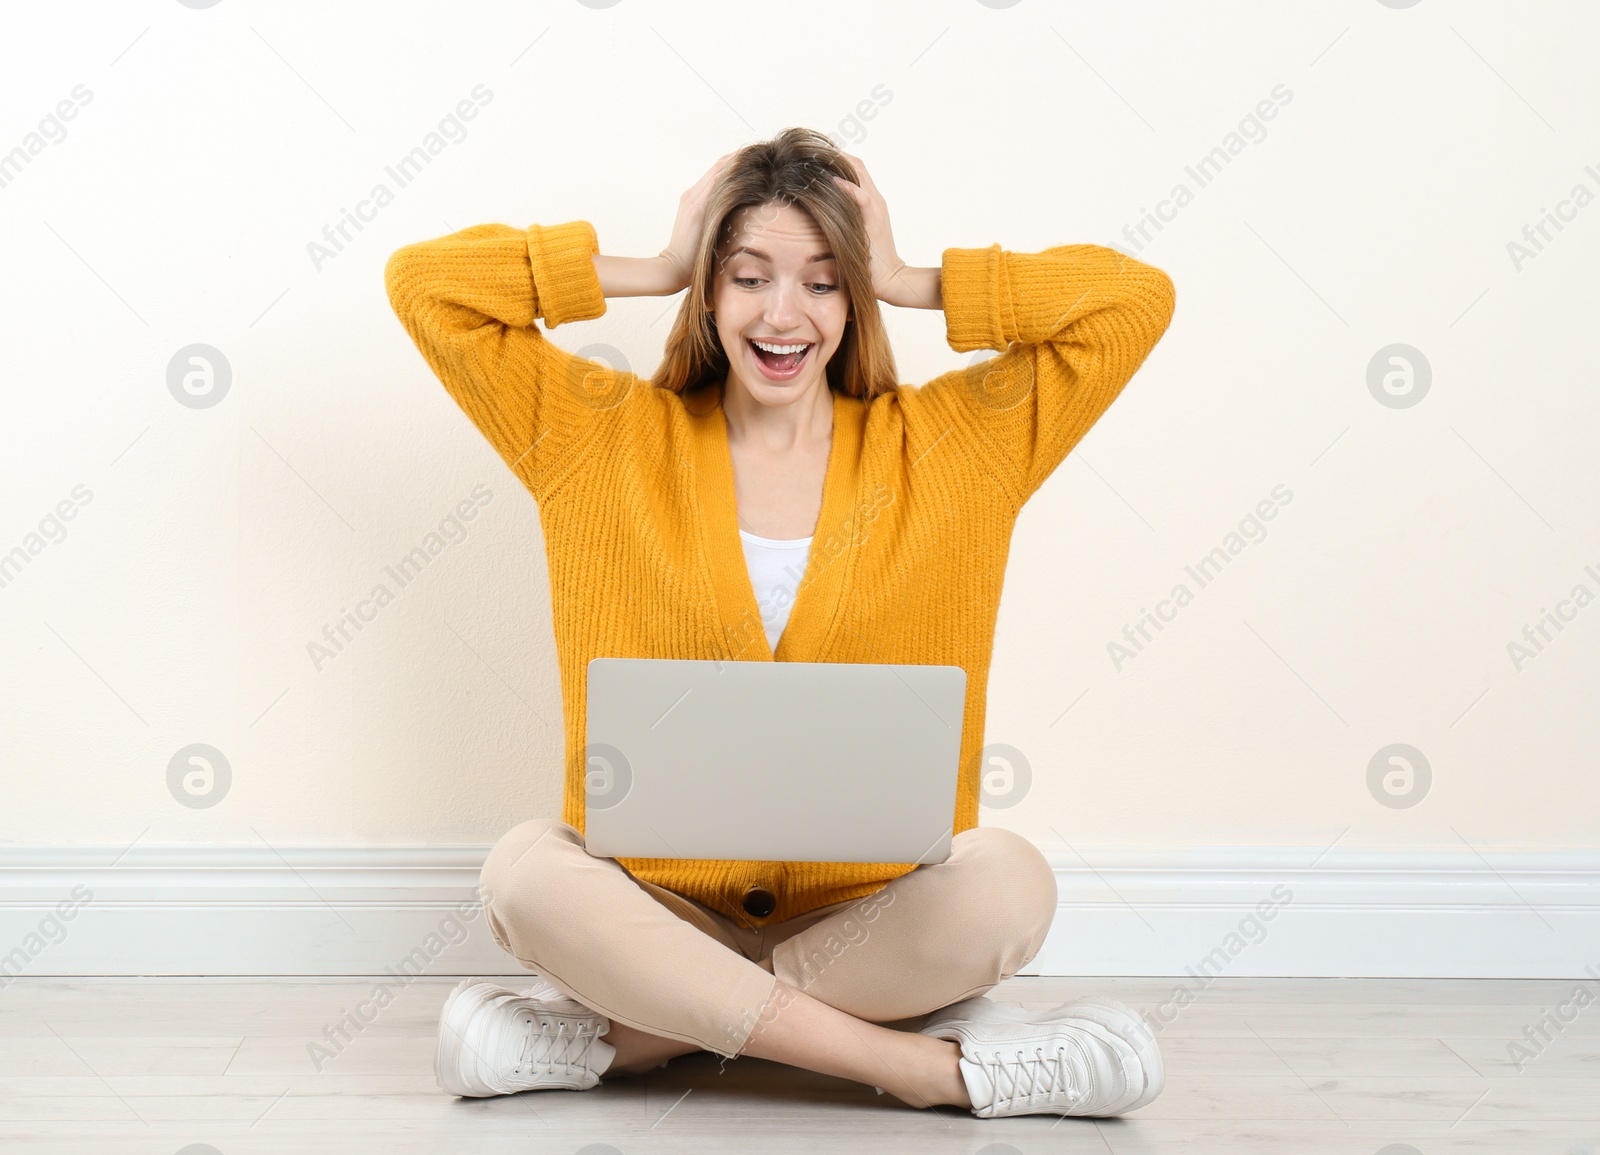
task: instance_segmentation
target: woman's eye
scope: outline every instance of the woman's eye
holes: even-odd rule
[[[740,286],[753,286],[761,283],[761,278],[749,277],[733,277],[733,283]],[[811,283],[810,288],[822,290],[824,294],[838,291],[838,286],[824,283]]]

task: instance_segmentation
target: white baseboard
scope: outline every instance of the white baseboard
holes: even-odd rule
[[[1060,903],[1049,939],[1024,974],[1232,977],[1271,976],[1583,978],[1600,969],[1600,850],[1480,855],[1472,851],[1328,852],[1287,848],[1235,848],[1187,853],[1084,849],[1087,860],[1067,852],[1053,853]],[[379,975],[391,970],[447,975],[518,973],[521,968],[491,940],[475,896],[485,846],[283,849],[190,845],[159,847],[0,847],[0,988],[19,975]]]
[[[1182,852],[1112,850],[1051,853],[1058,884],[1058,910],[1051,934],[1026,973],[1067,975],[1365,977],[1579,978],[1600,967],[1600,851],[1590,849],[1516,853],[1439,850],[1381,852],[1258,847]]]

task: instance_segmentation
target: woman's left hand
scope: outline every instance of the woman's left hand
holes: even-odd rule
[[[833,177],[856,202],[861,212],[871,251],[871,267],[874,291],[878,299],[890,304],[917,307],[925,304],[920,298],[923,294],[912,291],[911,278],[907,276],[907,267],[896,251],[886,202],[859,157],[845,153],[861,180],[859,185],[837,176]]]

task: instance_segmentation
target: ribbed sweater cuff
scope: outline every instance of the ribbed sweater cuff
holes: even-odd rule
[[[595,231],[591,222],[580,220],[550,226],[532,225],[528,230],[528,247],[535,292],[546,328],[553,328],[567,321],[596,319],[606,312],[605,298],[591,258],[600,251]]]
[[[986,248],[951,248],[944,250],[941,262],[941,295],[947,326],[947,341],[956,352],[964,352],[982,349],[1005,349],[1017,332],[1001,246],[997,243]]]

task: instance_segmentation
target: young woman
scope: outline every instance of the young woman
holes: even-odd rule
[[[443,1008],[436,1073],[445,1091],[474,1097],[541,1088],[584,1089],[697,1050],[761,1057],[869,1084],[915,1107],[956,1104],[984,1117],[1030,1113],[1118,1115],[1149,1103],[1164,1081],[1155,1040],[1135,1011],[1108,999],[1083,998],[1043,1013],[981,997],[1036,956],[1055,913],[1056,889],[1046,858],[1019,834],[976,824],[986,682],[1010,532],[1024,503],[1115,398],[1169,325],[1176,298],[1165,273],[1106,247],[1073,244],[1027,255],[991,247],[945,249],[939,267],[909,267],[897,254],[885,202],[860,160],[798,127],[723,157],[682,197],[669,245],[655,258],[602,255],[591,224],[482,225],[398,250],[385,271],[394,310],[437,376],[538,502],[546,543],[565,708],[567,755],[563,819],[526,821],[499,839],[481,872],[487,922],[499,943],[542,981],[519,993],[476,978],[460,983]],[[955,832],[948,861],[934,865],[610,859],[586,853],[585,670],[594,656],[962,665],[968,675]],[[565,352],[539,329],[603,315],[606,298],[687,291],[652,380]],[[899,383],[877,303],[943,310],[951,349],[999,355],[916,387]]]

